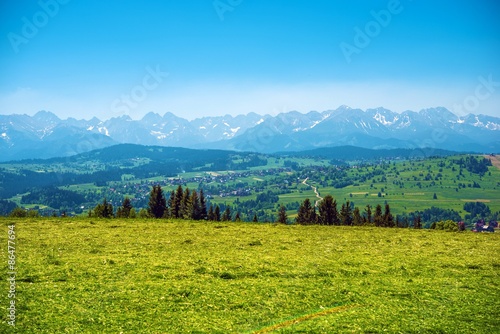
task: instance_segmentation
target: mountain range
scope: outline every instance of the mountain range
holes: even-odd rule
[[[500,118],[491,116],[470,114],[460,117],[441,107],[398,113],[382,108],[363,110],[342,106],[336,109],[321,112],[313,111],[305,114],[295,111],[279,114],[275,116],[252,113],[245,115],[208,117],[198,118],[190,121],[168,112],[162,116],[151,111],[140,120],[134,120],[125,115],[102,121],[95,117],[89,120],[70,118],[63,120],[49,111],[39,111],[34,116],[14,114],[10,115],[0,115],[0,161],[70,156],[122,143],[146,145],[172,146],[190,148],[207,148],[268,153],[287,152],[348,145],[372,149],[415,148],[428,148],[489,153],[500,152]]]

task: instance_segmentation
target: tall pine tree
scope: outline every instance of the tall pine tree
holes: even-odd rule
[[[348,201],[344,204],[342,204],[340,215],[342,223],[342,225],[346,225],[349,226],[353,224],[352,210],[351,207],[350,201]]]
[[[300,206],[298,210],[298,213],[296,219],[296,223],[299,224],[306,225],[315,224],[316,222],[316,217],[315,208],[311,203],[310,199],[306,198]]]
[[[174,193],[173,197],[172,198],[172,204],[170,208],[170,214],[171,218],[175,218],[177,219],[181,217],[181,203],[183,194],[183,190],[181,185],[179,185]]]
[[[240,212],[238,210],[237,212],[234,219],[235,222],[241,222]]]
[[[214,218],[215,221],[219,221],[221,220],[220,209],[219,205],[216,205],[214,212],[214,216],[215,220]]]
[[[130,199],[127,197],[126,196],[122,203],[122,206],[117,209],[117,217],[120,218],[129,218],[130,216],[131,211],[133,208]]]
[[[166,216],[169,218],[173,218],[172,213],[172,207],[174,206],[175,196],[175,192],[173,189],[170,193],[169,197],[167,201],[167,207],[165,216]]]
[[[207,215],[207,219],[210,221],[215,221],[215,215],[214,211],[213,206],[214,205],[210,204],[209,209]]]
[[[190,189],[186,187],[186,188],[183,193],[181,202],[180,217],[181,218],[186,219],[190,219],[192,210],[191,195]]]
[[[166,200],[160,185],[155,185],[150,193],[150,197],[148,205],[148,213],[151,217],[156,218],[162,218],[164,215],[167,207],[166,204]]]
[[[380,204],[378,204],[375,209],[375,214],[374,212],[373,220],[376,226],[378,227],[383,226],[384,222],[383,216],[382,213],[382,208]]]
[[[384,220],[384,226],[389,227],[394,227],[394,218],[390,211],[390,209],[389,204],[385,204],[385,208],[383,220]]]
[[[194,220],[200,220],[201,218],[201,209],[199,197],[196,191],[197,190],[193,190],[190,201],[191,203],[191,216],[190,218]]]
[[[281,205],[280,208],[278,215],[278,223],[285,224],[289,223],[288,222],[288,218],[285,206],[283,205]],[[256,218],[256,217],[257,216],[253,217]]]
[[[366,225],[371,225],[372,221],[372,215],[371,206],[368,204],[367,204],[364,210],[365,210],[364,223]]]
[[[338,222],[338,213],[336,207],[336,203],[331,195],[326,195],[320,203],[319,206],[319,213],[318,220],[319,224],[324,225],[334,225],[334,222]]]
[[[208,215],[207,210],[207,206],[206,199],[204,193],[202,189],[200,189],[199,194],[200,210],[200,219],[205,220],[207,219]]]
[[[224,221],[230,221],[231,219],[231,211],[229,206],[226,206],[226,208],[222,216],[221,220]]]

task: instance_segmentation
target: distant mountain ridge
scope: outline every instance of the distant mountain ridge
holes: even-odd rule
[[[34,158],[64,157],[122,143],[199,148],[208,148],[269,153],[275,152],[309,150],[318,148],[350,145],[370,149],[421,148],[426,147],[458,151],[500,152],[500,118],[484,115],[468,115],[459,117],[443,107],[424,109],[418,112],[408,111],[397,113],[384,108],[362,110],[342,106],[334,110],[304,113],[292,111],[274,116],[251,113],[246,115],[205,117],[190,121],[168,112],[163,115],[151,112],[147,114],[140,120],[133,120],[126,115],[102,121],[95,117],[89,120],[78,120],[74,118],[63,120],[49,111],[40,111],[33,116],[23,115],[0,115],[0,161]]]

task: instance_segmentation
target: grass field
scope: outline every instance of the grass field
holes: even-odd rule
[[[495,333],[500,329],[500,234],[457,233],[425,230],[311,226],[293,226],[240,223],[209,223],[125,220],[51,219],[22,220],[2,219],[0,223],[1,265],[1,282],[0,302],[3,312],[0,333],[326,333],[370,333],[387,331],[393,333]],[[16,289],[16,328],[7,325],[8,285],[8,225],[15,223]]]

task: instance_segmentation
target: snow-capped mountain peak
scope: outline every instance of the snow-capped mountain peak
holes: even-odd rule
[[[272,116],[253,113],[235,116],[229,115],[199,118],[189,121],[169,112],[162,115],[151,111],[138,121],[125,115],[102,121],[94,117],[89,120],[77,120],[73,118],[62,120],[51,112],[41,111],[32,116],[24,115],[0,115],[0,148],[3,160],[11,159],[62,156],[118,143],[131,143],[135,144],[251,150],[267,152],[307,149],[324,146],[334,146],[346,144],[370,148],[407,147],[422,146],[432,141],[432,145],[447,149],[478,150],[488,152],[500,151],[500,118],[480,114],[458,117],[445,108],[440,107],[397,113],[381,107],[364,111],[341,105],[338,109],[320,112],[312,111],[305,114],[297,111],[292,111]],[[437,129],[446,134],[436,139],[431,134]],[[70,145],[75,149],[62,149]]]

